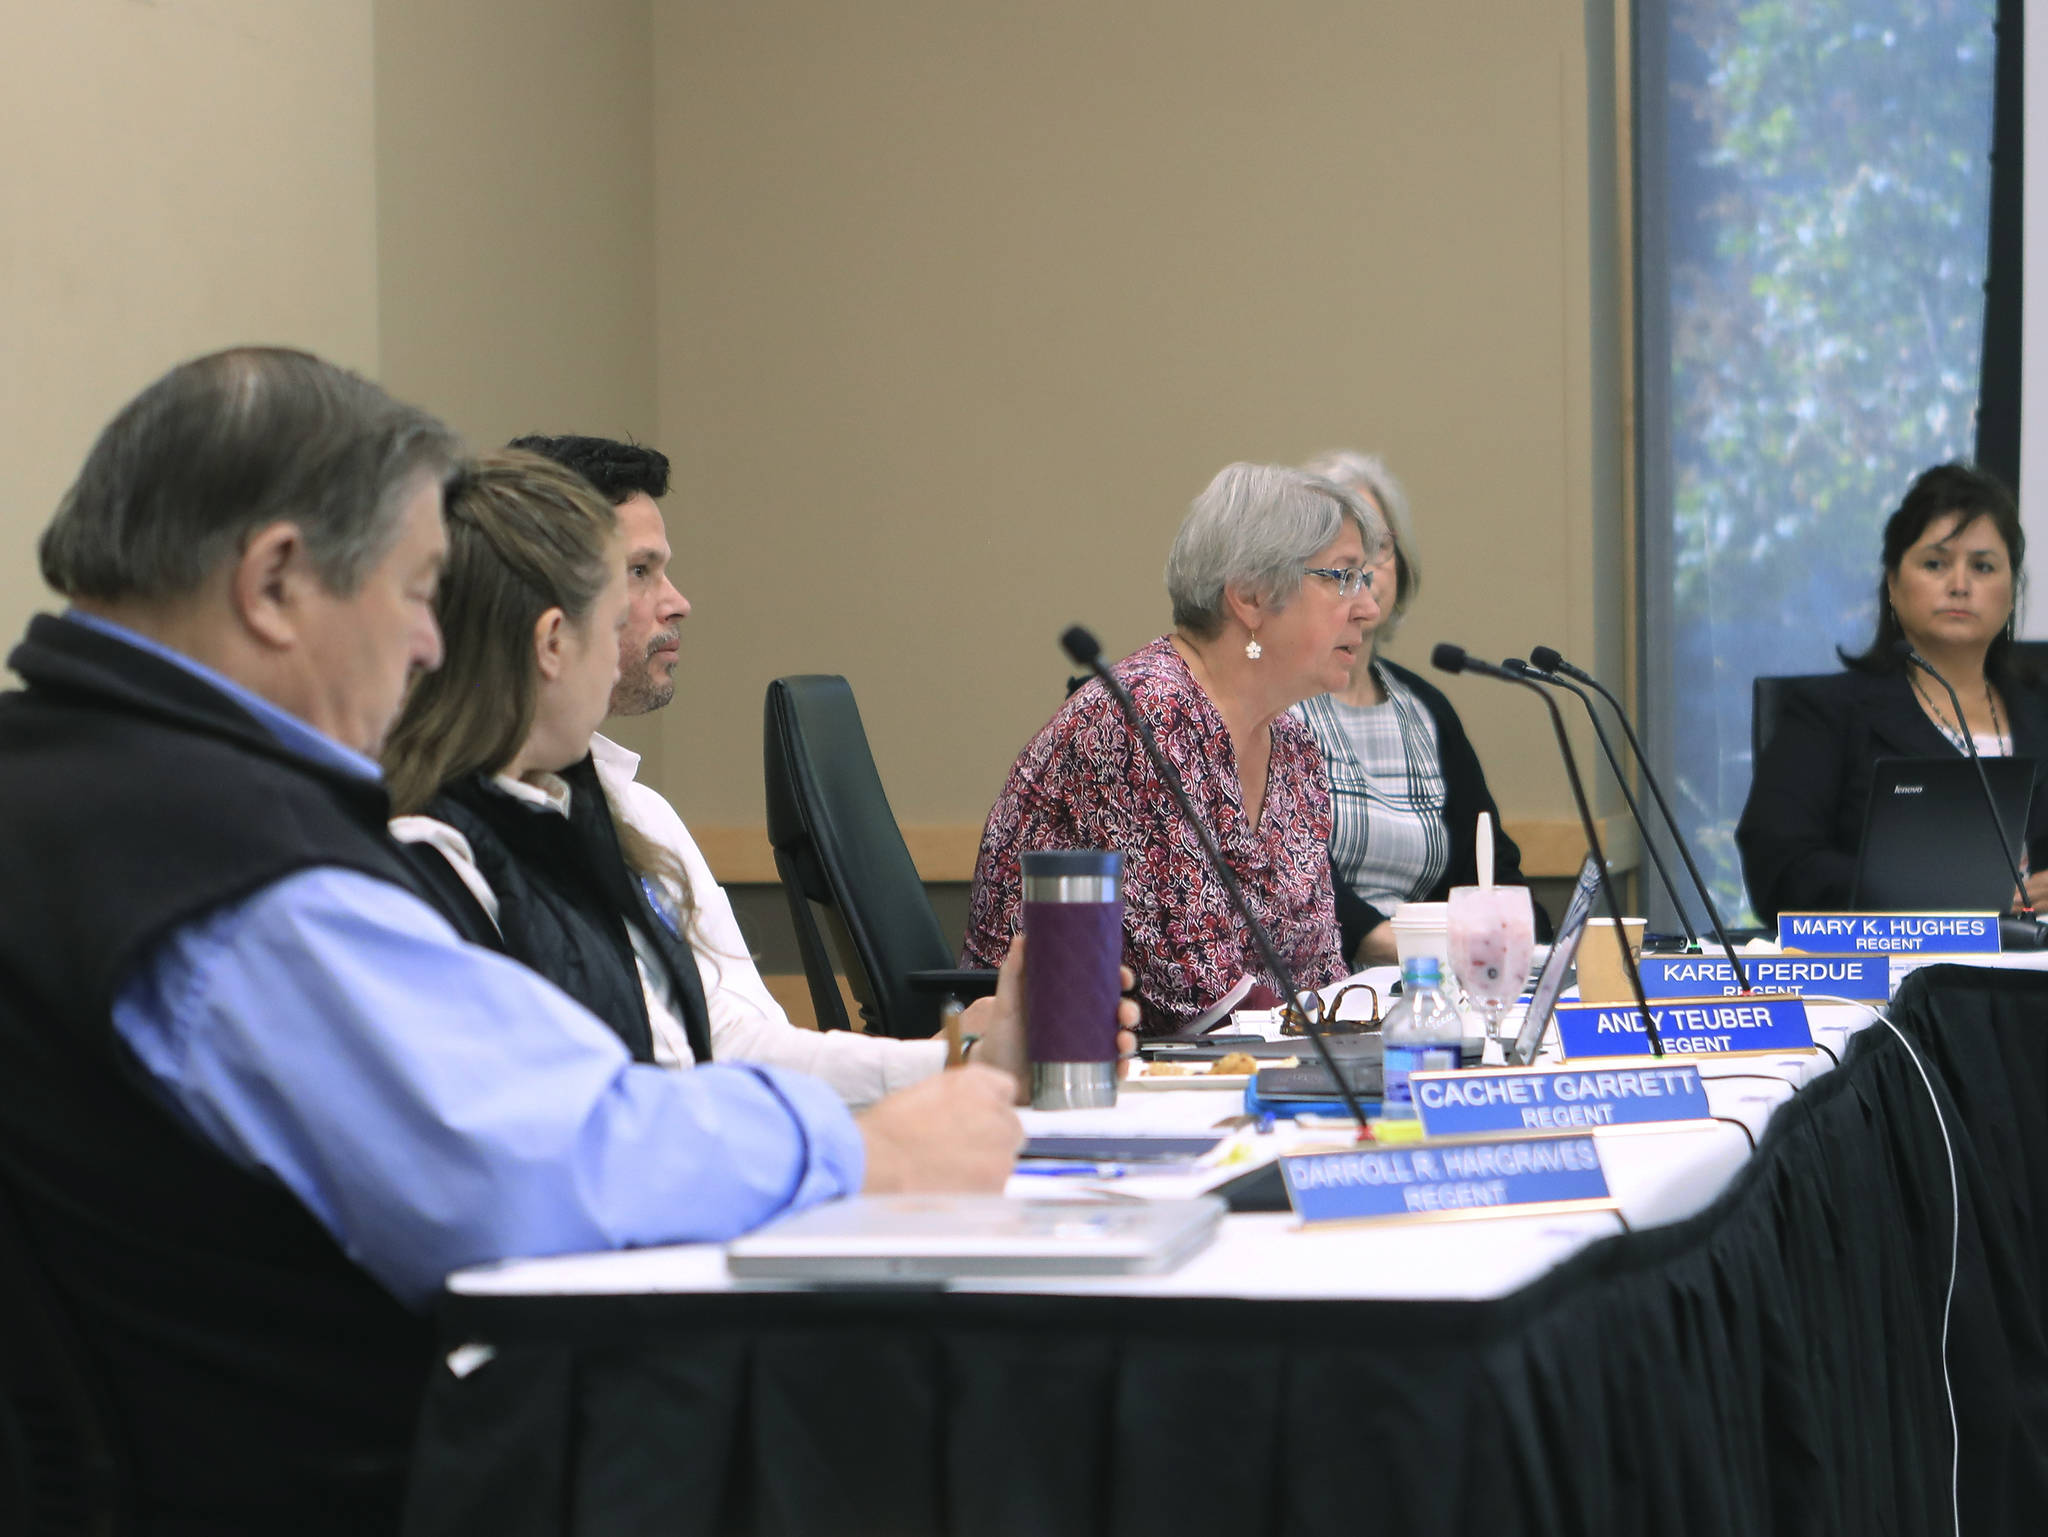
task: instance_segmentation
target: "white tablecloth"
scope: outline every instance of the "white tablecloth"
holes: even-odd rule
[[[1079,1280],[956,1283],[959,1289],[1106,1295],[1234,1297],[1252,1299],[1483,1299],[1517,1290],[1587,1245],[1620,1230],[1615,1213],[1597,1212],[1305,1228],[1289,1213],[1226,1216],[1215,1243],[1169,1275]],[[1750,1138],[1737,1126],[1718,1124],[1596,1130],[1604,1170],[1621,1217],[1636,1229],[1683,1220],[1705,1207],[1723,1190],[1750,1153]],[[733,1290],[721,1245],[705,1244],[516,1261],[459,1272],[448,1281],[452,1291],[473,1296],[634,1294]],[[1241,1090],[1194,1088],[1124,1094],[1113,1110],[1023,1113],[1027,1131],[1188,1131],[1217,1127],[1242,1113]],[[1330,1130],[1282,1125],[1264,1136],[1243,1136],[1231,1162],[1205,1171],[1098,1181],[1019,1176],[1009,1182],[1011,1195],[1081,1199],[1182,1196],[1210,1188],[1307,1141],[1328,1140]],[[1827,1054],[1687,1058],[1707,1079],[1710,1106],[1760,1136],[1771,1114],[1806,1082],[1832,1065]],[[1816,1040],[1840,1057],[1849,1036],[1875,1017],[1867,1008],[1816,1004],[1810,1010]]]

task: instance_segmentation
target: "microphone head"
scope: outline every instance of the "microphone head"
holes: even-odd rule
[[[1555,672],[1562,659],[1561,654],[1553,648],[1546,646],[1537,646],[1531,650],[1529,659],[1534,668],[1546,674]]]
[[[1507,657],[1501,664],[1502,669],[1513,674],[1533,674],[1535,670],[1524,659],[1517,657]]]
[[[1440,643],[1434,647],[1431,656],[1432,665],[1438,669],[1453,674],[1460,673],[1465,669],[1467,654],[1464,648],[1451,643]]]
[[[1068,628],[1060,638],[1060,645],[1073,662],[1085,668],[1092,668],[1100,657],[1101,649],[1097,638],[1084,626],[1076,625]]]
[[[1894,655],[1909,661],[1915,661],[1919,660],[1916,648],[1910,640],[1902,637],[1893,643],[1891,650]]]

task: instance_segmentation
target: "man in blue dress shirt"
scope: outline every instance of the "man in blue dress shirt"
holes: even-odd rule
[[[683,1075],[633,1064],[612,1031],[533,973],[461,936],[388,836],[376,751],[413,673],[440,660],[432,603],[445,547],[441,496],[460,449],[445,427],[353,375],[300,353],[244,348],[183,364],[128,405],[103,432],[39,546],[44,576],[73,603],[64,617],[39,616],[9,660],[27,685],[0,705],[0,1185],[110,1387],[145,1531],[376,1530],[395,1522],[412,1416],[431,1358],[422,1310],[450,1269],[496,1258],[731,1236],[801,1206],[864,1189],[1000,1189],[1020,1137],[1008,1075],[975,1067],[926,1080],[856,1118],[816,1079],[767,1067],[713,1064]]]

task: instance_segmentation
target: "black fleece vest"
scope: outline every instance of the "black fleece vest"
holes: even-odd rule
[[[500,902],[498,920],[506,953],[540,973],[611,1026],[639,1062],[652,1062],[652,1033],[627,922],[651,936],[660,955],[675,1009],[699,1064],[712,1060],[708,1016],[693,950],[653,908],[645,888],[624,860],[601,782],[589,757],[562,772],[571,790],[568,816],[511,796],[480,774],[446,785],[424,812],[465,834],[481,872]]]
[[[315,865],[349,868],[420,892],[387,830],[383,788],[296,756],[234,702],[182,669],[83,625],[40,616],[8,660],[28,686],[0,697],[0,1176],[15,1195],[38,1255],[104,1375],[132,1457],[144,1530],[305,1531],[394,1527],[412,1429],[431,1356],[430,1329],[346,1258],[319,1223],[278,1183],[234,1165],[164,1105],[111,1026],[111,1002],[141,961],[175,929]]]

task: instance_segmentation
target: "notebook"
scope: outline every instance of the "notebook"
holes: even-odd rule
[[[1967,757],[1885,758],[1877,760],[1861,842],[1850,910],[2005,912],[2015,896],[2011,865],[2002,854],[1975,768]],[[2037,766],[2032,758],[1988,757],[1981,760],[2016,860],[2021,856]]]
[[[1140,1202],[1011,1199],[999,1196],[861,1196],[814,1206],[728,1244],[727,1269],[735,1278],[853,1284],[928,1284],[962,1279],[1153,1274],[1172,1270],[1212,1241],[1226,1207],[1215,1197]]]

